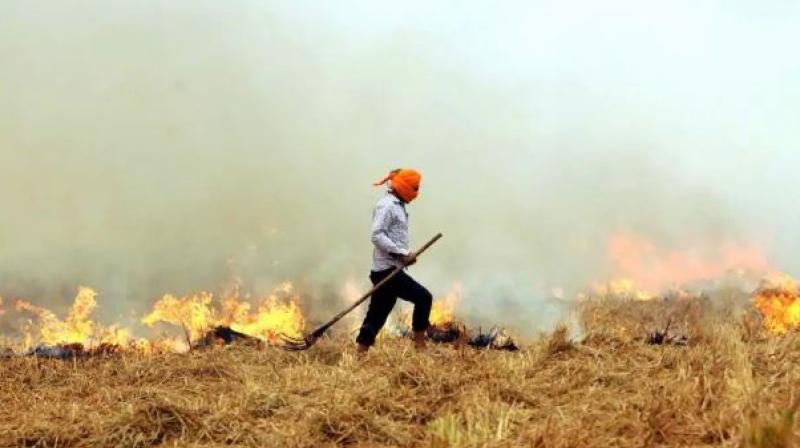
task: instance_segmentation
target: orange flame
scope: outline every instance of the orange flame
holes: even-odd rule
[[[732,273],[748,273],[763,275],[772,271],[763,252],[757,246],[732,243],[724,243],[720,247],[701,251],[668,249],[660,248],[654,243],[640,236],[630,233],[619,233],[612,236],[608,243],[608,257],[612,265],[615,280],[594,285],[595,292],[605,295],[610,294],[641,300],[648,300],[667,290],[678,290],[697,282],[721,279]]]
[[[436,326],[452,322],[455,320],[455,309],[457,305],[461,300],[463,296],[463,286],[459,283],[454,283],[451,287],[450,291],[442,298],[434,301],[432,307],[429,320],[431,325]]]
[[[162,297],[154,306],[153,310],[141,320],[142,323],[152,327],[158,322],[162,322],[180,326],[189,336],[193,340],[199,339],[203,334],[213,326],[213,311],[211,307],[213,295],[207,292],[201,292],[193,295],[179,298],[169,294]]]
[[[142,319],[142,323],[151,327],[160,322],[181,326],[191,340],[197,340],[215,326],[227,326],[236,331],[274,343],[282,335],[293,337],[302,337],[305,324],[305,319],[299,304],[299,297],[293,295],[292,283],[284,283],[263,299],[256,310],[252,310],[252,304],[247,301],[248,297],[241,298],[238,287],[215,303],[213,293],[203,292],[179,298],[172,295],[166,295],[156,302],[152,311]]]
[[[461,284],[456,282],[451,287],[447,294],[443,297],[438,299],[434,299],[429,317],[429,322],[431,326],[440,326],[455,322],[455,309],[457,305],[461,300],[463,296],[463,288]],[[384,328],[382,335],[389,334],[405,334],[412,326],[413,314],[410,312],[405,312],[395,316],[390,316],[389,320]]]
[[[61,320],[51,311],[22,300],[16,301],[16,310],[23,312],[29,312],[37,315],[37,325],[28,328],[26,332],[26,338],[28,346],[37,339],[43,343],[50,344],[78,343],[88,346],[102,343],[117,344],[123,345],[129,341],[130,334],[127,330],[116,327],[103,327],[90,320],[90,316],[97,306],[97,293],[89,287],[81,286],[70,310],[65,320]]]
[[[800,288],[795,280],[785,274],[777,274],[764,279],[758,289],[754,292],[752,297],[754,305],[760,312],[763,318],[763,324],[771,333],[784,334],[792,329],[800,327]]]

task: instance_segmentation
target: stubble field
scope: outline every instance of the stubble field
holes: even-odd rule
[[[148,355],[132,352],[111,356],[66,361],[25,357],[0,358],[0,445],[79,447],[120,446],[254,446],[299,447],[352,446],[489,447],[795,446],[794,414],[800,395],[800,343],[795,332],[780,336],[765,334],[751,312],[736,313],[695,298],[668,302],[605,301],[584,303],[579,311],[579,329],[562,328],[527,343],[517,353],[433,344],[425,353],[415,353],[407,339],[383,339],[365,359],[357,359],[347,337],[327,339],[305,352],[288,352],[275,347],[230,346],[181,354]],[[688,336],[687,344],[650,345],[645,336],[670,319],[672,336]]]

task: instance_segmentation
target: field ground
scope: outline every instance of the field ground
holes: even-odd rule
[[[279,447],[372,446],[606,447],[681,446],[794,446],[797,431],[793,413],[800,396],[800,341],[795,333],[784,336],[766,336],[746,314],[733,316],[690,302],[679,310],[673,305],[622,302],[589,305],[582,313],[583,332],[571,342],[564,327],[527,345],[518,353],[435,346],[422,355],[413,352],[407,340],[383,340],[363,361],[355,358],[352,345],[345,339],[324,340],[307,352],[293,353],[276,348],[228,347],[185,354],[146,355],[131,353],[115,357],[65,361],[25,358],[0,359],[0,446],[57,446],[62,447],[211,445]],[[689,345],[647,345],[641,337],[668,314],[675,317],[674,331],[689,334]]]

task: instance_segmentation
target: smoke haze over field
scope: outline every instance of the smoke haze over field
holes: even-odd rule
[[[554,285],[573,291],[610,273],[606,247],[611,234],[629,230],[667,248],[709,250],[732,241],[760,246],[776,268],[799,274],[800,220],[795,204],[800,188],[800,27],[800,6],[795,2],[531,2],[364,2],[62,1],[11,0],[0,3],[0,293],[68,303],[79,283],[99,289],[104,314],[145,310],[160,293],[213,289],[240,275],[248,289],[261,292],[288,278],[302,283],[319,300],[338,292],[347,277],[365,284],[370,259],[369,218],[380,192],[369,185],[391,168],[413,165],[424,173],[422,195],[410,208],[415,246],[440,230],[446,237],[412,272],[441,295],[457,280],[466,288],[465,309],[483,322],[521,317],[546,326],[561,316],[545,299]]]

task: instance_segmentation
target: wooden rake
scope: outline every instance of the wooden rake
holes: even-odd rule
[[[353,310],[363,303],[374,293],[390,281],[404,269],[407,265],[404,264],[395,268],[389,275],[376,284],[373,288],[344,310],[303,338],[293,338],[286,335],[280,335],[284,343],[284,348],[291,351],[297,351],[306,350],[313,346],[322,335],[332,326]],[[440,239],[443,235],[439,233],[430,240],[413,254],[415,259]]]

